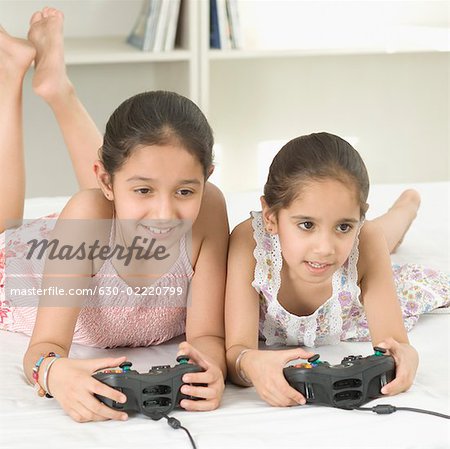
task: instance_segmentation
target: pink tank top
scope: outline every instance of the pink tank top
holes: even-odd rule
[[[139,292],[130,286],[120,277],[110,259],[105,260],[99,271],[92,277],[89,287],[92,294],[86,297],[86,302],[79,315],[73,337],[73,343],[106,348],[127,346],[132,347],[147,346],[161,343],[184,333],[190,284],[194,272],[187,253],[185,236],[179,243],[179,257],[169,270],[150,285]],[[5,233],[0,234],[0,329],[24,333],[31,336],[37,312],[37,307],[17,307],[18,303],[5,296],[5,248],[7,248],[8,263],[14,263],[14,259],[20,260],[21,265],[28,249],[26,241],[21,240],[21,228],[9,235],[5,246]],[[40,288],[44,260],[27,260],[26,273],[36,273],[36,276],[27,276],[20,280],[20,288]],[[28,236],[32,234],[41,238],[47,238],[52,228],[50,224],[55,215],[26,224]],[[112,225],[110,244],[114,239]]]

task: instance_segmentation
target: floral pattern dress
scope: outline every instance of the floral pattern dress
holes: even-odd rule
[[[311,314],[306,316],[298,316],[289,312],[279,303],[277,298],[281,283],[282,254],[278,236],[270,234],[265,231],[261,212],[252,212],[253,237],[256,243],[254,254],[256,262],[254,278],[252,285],[260,295],[260,315],[259,326],[260,336],[265,340],[267,345],[302,345],[310,347],[328,344],[337,344],[340,340],[357,341],[371,341],[363,305],[360,300],[357,269],[359,241],[357,237],[347,261],[332,275],[332,296]],[[410,331],[418,320],[420,315],[441,307],[449,307],[450,276],[446,273],[413,264],[393,265],[394,279],[406,329]]]

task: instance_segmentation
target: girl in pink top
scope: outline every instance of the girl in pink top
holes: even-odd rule
[[[104,139],[79,101],[65,71],[63,51],[63,14],[55,9],[45,8],[32,16],[27,40],[13,38],[0,27],[0,177],[3,183],[0,213],[0,236],[3,246],[0,250],[0,328],[32,334],[24,360],[24,374],[34,384],[33,370],[41,356],[54,352],[61,356],[56,362],[53,357],[43,358],[39,373],[47,372],[46,383],[38,376],[38,387],[46,388],[73,419],[80,422],[127,418],[126,414],[104,406],[93,395],[98,394],[119,402],[126,400],[123,394],[93,379],[91,374],[98,369],[118,366],[126,357],[86,360],[76,360],[68,357],[72,342],[102,347],[143,346],[160,343],[185,332],[187,342],[180,344],[180,351],[204,368],[205,372],[187,375],[183,381],[208,385],[202,387],[184,386],[181,392],[206,399],[202,401],[183,400],[181,406],[188,410],[210,410],[218,407],[223,392],[225,371],[223,307],[228,229],[224,199],[220,191],[206,180],[213,171],[212,158],[213,135],[207,120],[195,104],[178,94],[162,91],[139,94],[121,104],[108,121]],[[35,63],[33,90],[48,103],[54,113],[68,147],[80,187],[59,215],[37,220],[5,233],[8,220],[22,220],[24,197],[24,168],[22,142],[22,81],[33,59]],[[66,248],[97,247],[97,255],[51,258],[39,257],[28,259],[30,235],[38,241],[55,239]],[[132,248],[136,239],[151,257],[139,257],[135,246],[131,259],[111,250]],[[17,299],[5,285],[9,282],[22,293]],[[38,298],[33,298],[32,290],[38,292]],[[54,291],[64,292],[55,298]]]

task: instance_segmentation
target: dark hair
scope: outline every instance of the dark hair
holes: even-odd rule
[[[367,207],[366,203],[369,190],[369,179],[365,165],[360,155],[350,144],[340,137],[325,132],[321,132],[295,138],[282,147],[273,160],[270,167],[267,181],[264,188],[265,199],[268,206],[276,213],[281,209],[288,207],[295,200],[302,185],[312,180],[320,180],[328,178],[333,178],[342,182],[353,182],[359,195],[361,217],[364,217]]]
[[[136,147],[140,146],[161,145],[177,142],[198,159],[202,166],[205,178],[212,163],[213,156],[212,149],[214,141],[212,130],[206,118],[199,108],[189,99],[176,93],[167,91],[152,91],[138,94],[124,101],[113,113],[107,123],[102,147],[99,151],[99,157],[109,175],[113,177],[114,173],[122,167]]]

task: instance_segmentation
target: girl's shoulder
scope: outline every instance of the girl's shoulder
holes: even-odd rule
[[[360,280],[367,273],[369,269],[375,269],[378,263],[383,259],[389,256],[389,250],[381,226],[372,221],[366,221],[362,227],[360,232],[358,250],[359,250],[358,265],[358,276]]]
[[[66,244],[70,244],[77,248],[81,245],[89,246],[94,245],[101,247],[107,246],[109,242],[111,234],[113,215],[113,203],[107,200],[100,189],[87,189],[78,192],[74,195],[70,199],[59,216],[58,221],[55,227],[54,236]],[[80,263],[85,263],[89,270],[90,275],[97,273],[101,266],[101,262],[99,258],[95,258],[92,262],[87,257]]]
[[[233,236],[235,236],[241,238],[246,238],[250,237],[252,238],[248,240],[253,240],[253,229],[252,222],[253,218],[251,217],[236,225],[231,234]]]
[[[225,199],[223,194],[221,190],[215,185],[210,182],[206,182],[204,192],[204,196],[202,202],[200,210],[200,215],[205,212],[211,212],[215,210],[221,210],[225,208]]]
[[[203,237],[204,237],[210,232],[214,231],[226,232],[228,235],[228,225],[226,207],[224,195],[218,187],[208,181],[205,185],[204,197],[203,197],[198,217],[195,221],[193,229],[194,233]]]
[[[235,247],[239,248],[241,252],[251,252],[252,254],[256,246],[256,242],[254,238],[254,231],[252,223],[253,218],[249,218],[242,222],[235,227],[232,232],[230,236],[230,248]]]
[[[207,181],[201,204],[199,213],[192,227],[192,248],[188,249],[190,255],[192,266],[196,267],[200,256],[208,261],[207,263],[217,266],[222,263],[225,264],[227,250],[228,246],[229,230],[224,196],[218,187],[208,182]]]
[[[101,190],[99,189],[86,189],[78,192],[72,196],[60,214],[60,218],[69,219],[109,219],[113,218],[113,203],[105,198]]]

